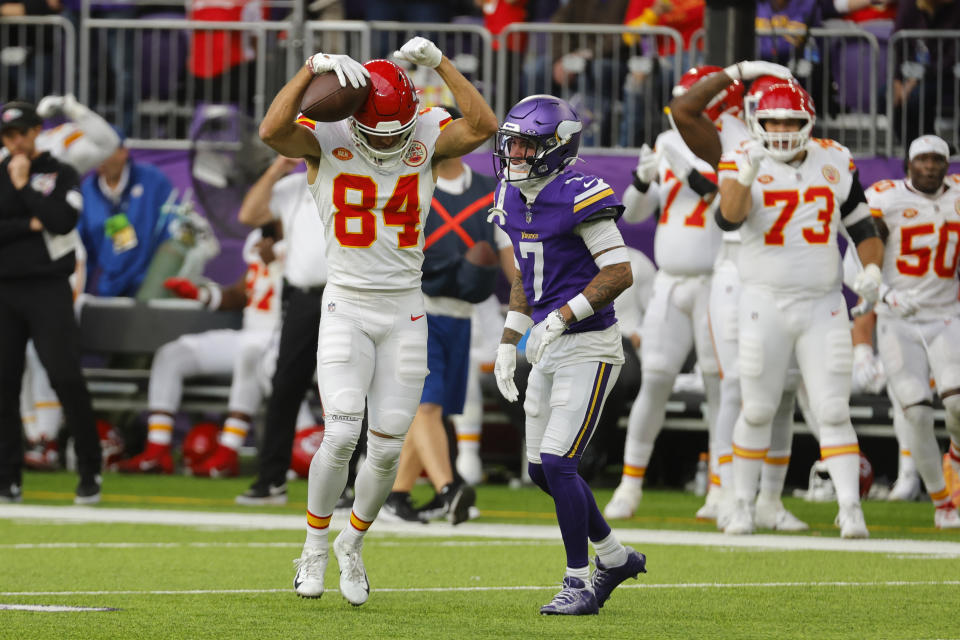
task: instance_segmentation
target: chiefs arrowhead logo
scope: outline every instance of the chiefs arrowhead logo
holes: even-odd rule
[[[774,177],[770,175],[766,174],[760,176],[756,179],[762,184],[767,184],[771,183],[774,179]]]
[[[828,164],[822,168],[822,174],[827,181],[832,184],[836,184],[839,182],[840,178],[839,172],[837,168],[833,166]]]
[[[353,157],[353,153],[349,150],[343,147],[339,147],[333,150],[332,155],[337,159],[341,161],[350,161]]]
[[[407,151],[404,158],[404,163],[412,167],[419,166],[425,162],[427,155],[427,151],[425,145],[419,141],[414,140],[410,147]]]
[[[904,209],[903,214],[902,214],[904,218],[914,218],[919,214],[918,210],[912,208]]]

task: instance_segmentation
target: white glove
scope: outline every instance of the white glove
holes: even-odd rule
[[[532,365],[540,361],[547,347],[569,328],[558,308],[549,314],[545,319],[533,327],[528,338],[526,351],[527,359]]]
[[[436,68],[442,62],[442,54],[439,48],[431,41],[422,37],[418,36],[413,38],[403,45],[400,49],[394,53],[394,57],[398,59],[408,61],[421,66],[432,68]]]
[[[853,291],[865,301],[869,304],[875,304],[879,297],[879,293],[882,282],[882,275],[880,269],[876,264],[871,263],[866,265],[862,271],[856,277],[852,286]]]
[[[37,115],[45,119],[51,118],[62,110],[65,102],[66,96],[61,96],[51,95],[41,99],[36,108]]]
[[[919,306],[912,292],[885,287],[881,287],[881,291],[880,298],[889,308],[902,317],[908,317],[919,311]]]
[[[640,181],[648,184],[653,182],[657,177],[659,162],[658,155],[652,150],[648,144],[644,143],[641,147],[638,164],[635,171],[637,177]]]
[[[678,150],[668,144],[663,144],[661,152],[668,165],[680,182],[687,183],[687,179],[693,169],[692,163]]]
[[[853,376],[852,380],[854,390],[869,393],[879,393],[885,386],[886,382],[882,362],[877,358],[871,345],[867,344],[856,344],[853,349]]]
[[[792,75],[789,69],[782,65],[765,61],[744,61],[725,67],[724,72],[733,80],[752,80],[762,76],[770,75],[787,80],[791,79]]]
[[[494,368],[494,375],[497,386],[502,396],[509,402],[514,402],[518,399],[519,393],[514,381],[514,377],[516,366],[516,346],[512,344],[500,343],[498,347]]]
[[[346,87],[348,81],[355,89],[367,84],[366,80],[369,76],[369,71],[361,64],[347,55],[317,53],[306,59],[306,67],[315,75],[334,71],[342,87]]]
[[[744,186],[749,188],[756,178],[763,160],[768,155],[765,147],[762,141],[753,139],[749,141],[741,148],[742,156],[738,162],[738,171],[737,182]]]

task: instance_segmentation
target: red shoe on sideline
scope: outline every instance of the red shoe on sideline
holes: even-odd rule
[[[121,461],[118,465],[119,471],[126,473],[150,473],[173,474],[174,466],[170,445],[161,445],[153,443],[148,443],[146,449],[141,453],[127,460]]]

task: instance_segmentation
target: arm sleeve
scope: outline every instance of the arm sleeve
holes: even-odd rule
[[[628,186],[624,193],[622,198],[624,210],[623,217],[625,221],[633,223],[638,223],[643,221],[652,216],[657,210],[659,206],[659,183],[650,183],[646,192],[641,192],[636,186],[632,185]]]
[[[57,176],[55,185],[50,194],[44,195],[32,188],[29,184],[20,190],[21,197],[33,214],[41,220],[46,231],[60,235],[68,233],[76,226],[79,214],[82,207],[82,196],[79,191],[77,175],[75,171],[67,165],[61,164]]]
[[[603,219],[605,220],[583,222],[575,227],[574,232],[582,238],[588,250],[593,255],[612,249],[625,246],[622,236],[615,222],[611,219]]]

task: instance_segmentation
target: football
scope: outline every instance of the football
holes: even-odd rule
[[[369,82],[360,88],[355,88],[348,82],[346,86],[341,86],[335,72],[327,72],[316,76],[308,86],[301,99],[300,110],[304,116],[315,121],[328,122],[334,122],[342,120],[352,115],[362,106],[368,97],[371,86]]]

